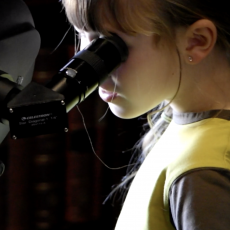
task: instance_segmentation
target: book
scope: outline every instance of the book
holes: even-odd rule
[[[65,158],[66,138],[66,134],[63,129],[63,133],[58,133],[42,135],[35,137],[36,143],[33,155],[33,165],[31,173],[33,178],[32,184],[33,194],[32,200],[33,204],[32,211],[33,209],[33,221],[32,225],[33,229],[40,230],[46,229],[46,230],[59,228],[63,225],[64,219],[65,185],[65,180],[66,162]],[[66,48],[62,47],[56,51],[52,53],[52,49],[48,47],[44,48],[42,47],[40,50],[36,61],[33,81],[45,86],[59,70],[61,65],[60,63],[64,63],[68,61]]]

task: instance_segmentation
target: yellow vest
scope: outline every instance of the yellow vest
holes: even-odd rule
[[[176,179],[182,176],[186,172],[200,168],[221,168],[230,170],[230,121],[217,118],[211,118],[194,123],[183,125],[178,125],[172,122],[167,129],[164,134],[147,157],[142,165],[133,181],[121,212],[115,230],[176,230],[170,222],[169,191],[171,186]]]

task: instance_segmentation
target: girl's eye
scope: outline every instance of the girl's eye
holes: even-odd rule
[[[93,40],[98,38],[100,36],[96,35],[90,35],[88,38],[88,39],[90,42],[93,41]]]
[[[89,41],[91,41],[100,37],[100,34],[95,32],[89,32],[91,33],[87,33],[87,35],[86,35]]]

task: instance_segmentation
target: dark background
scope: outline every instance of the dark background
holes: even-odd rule
[[[109,167],[118,167],[128,164],[132,151],[131,149],[139,138],[142,128],[142,124],[146,122],[144,118],[125,120],[117,118],[109,110],[103,120],[98,122],[107,109],[107,104],[101,101],[96,91],[78,107],[83,115],[89,136],[86,133],[82,118],[76,107],[68,113],[69,125],[69,133],[44,135],[36,137],[21,139],[14,141],[8,135],[0,147],[0,158],[6,166],[6,171],[0,179],[0,229],[5,230],[44,230],[59,229],[57,230],[86,229],[96,228],[109,230],[113,229],[121,207],[121,199],[109,199],[104,205],[103,203],[114,185],[118,184],[121,179],[125,174],[126,169],[112,170],[104,166],[95,156],[92,149],[91,142],[96,153]],[[39,32],[41,37],[41,47],[35,63],[33,81],[45,84],[74,55],[74,32],[72,28],[58,47],[58,45],[63,38],[70,26],[60,3],[56,0],[25,0],[32,14],[36,28]]]

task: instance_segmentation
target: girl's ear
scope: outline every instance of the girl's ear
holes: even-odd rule
[[[212,21],[206,19],[202,19],[197,21],[187,28],[184,34],[184,36],[182,36],[182,40],[185,40],[179,44],[183,44],[181,48],[183,49],[182,53],[184,56],[186,62],[192,64],[196,64],[200,62],[212,51],[214,46],[215,46],[217,38],[217,31],[216,27]]]

